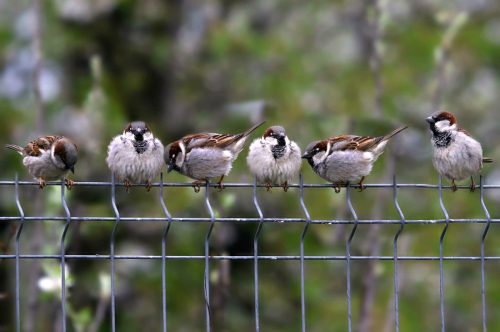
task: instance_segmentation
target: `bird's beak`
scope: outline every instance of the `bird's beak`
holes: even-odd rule
[[[134,137],[136,141],[143,141],[143,133],[141,129],[138,129],[133,132],[134,133]]]
[[[286,144],[285,137],[287,135],[280,133],[277,139],[277,140],[280,145],[284,145]]]
[[[425,121],[429,123],[430,124],[436,123],[435,122],[435,121],[433,117],[432,116],[430,116],[426,118],[425,117]]]
[[[300,157],[304,159],[309,159],[311,157],[309,153],[305,153]]]
[[[71,168],[70,166],[70,170],[74,175],[74,166],[72,166]]]

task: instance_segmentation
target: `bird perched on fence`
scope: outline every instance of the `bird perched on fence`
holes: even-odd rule
[[[262,137],[253,141],[249,148],[249,153],[247,157],[247,163],[252,173],[256,178],[258,182],[265,184],[269,192],[272,185],[279,185],[283,187],[284,191],[287,191],[289,182],[298,177],[301,166],[301,152],[299,146],[288,138],[284,128],[280,126],[273,126],[266,129]]]
[[[433,157],[432,162],[439,174],[452,181],[452,190],[456,192],[457,188],[455,181],[459,181],[470,177],[471,181],[470,186],[470,191],[475,191],[474,175],[478,174],[482,168],[483,164],[492,162],[491,158],[484,158],[481,144],[476,140],[470,136],[468,132],[458,126],[455,116],[449,112],[438,111],[425,119],[429,124],[432,135]]]
[[[147,191],[151,190],[152,180],[160,174],[163,163],[163,156],[164,148],[162,144],[153,134],[147,125],[141,121],[136,121],[130,123],[124,130],[122,134],[113,138],[108,147],[108,154],[106,160],[108,167],[114,174],[119,182],[123,182],[128,192],[131,184],[145,184]]]
[[[180,139],[169,144],[166,149],[164,158],[168,168],[168,172],[175,170],[180,173],[196,180],[192,183],[196,193],[200,190],[200,185],[207,183],[212,178],[220,177],[218,184],[219,189],[223,189],[222,183],[224,176],[228,175],[234,162],[243,148],[247,137],[255,130],[265,122],[261,122],[253,126],[244,132],[239,134],[198,133],[185,136]]]
[[[397,134],[407,128],[407,126],[403,126],[384,136],[376,137],[349,135],[342,135],[329,138],[324,140],[314,141],[308,145],[302,157],[306,159],[316,174],[335,185],[335,192],[340,192],[340,185],[359,181],[360,191],[364,189],[363,184],[364,178],[371,172],[373,164],[383,152],[388,141],[390,139]]]
[[[36,139],[30,142],[27,146],[23,147],[16,145],[8,144],[4,147],[14,150],[23,156],[23,163],[31,175],[37,179],[40,188],[44,188],[47,181],[63,179],[69,190],[74,182],[65,177],[69,171],[74,172],[74,167],[77,161],[77,154],[78,150],[76,145],[69,139],[63,136],[51,135],[47,135]]]

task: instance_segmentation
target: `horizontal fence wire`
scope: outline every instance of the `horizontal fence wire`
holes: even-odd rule
[[[485,218],[454,219],[450,218],[443,200],[443,190],[452,188],[442,184],[441,177],[438,184],[423,184],[397,183],[395,176],[392,183],[362,185],[367,189],[386,188],[392,190],[394,208],[400,219],[359,219],[351,198],[351,189],[361,188],[357,185],[347,185],[346,190],[346,203],[351,219],[312,219],[304,199],[305,189],[327,189],[333,186],[329,184],[305,184],[301,174],[298,184],[290,184],[289,188],[298,188],[298,200],[303,214],[303,218],[275,218],[265,217],[258,196],[257,188],[266,188],[254,179],[253,183],[224,183],[225,188],[252,188],[253,201],[257,217],[216,217],[210,201],[210,191],[219,186],[214,183],[207,183],[204,187],[205,192],[204,199],[207,217],[174,217],[167,208],[168,196],[163,189],[170,187],[192,187],[191,183],[164,182],[162,174],[159,182],[153,183],[152,187],[159,187],[159,201],[164,217],[121,217],[116,200],[116,189],[125,185],[116,182],[113,175],[110,182],[96,182],[84,181],[74,182],[73,187],[103,187],[110,188],[111,204],[114,216],[77,216],[71,213],[66,200],[66,189],[63,181],[47,182],[47,186],[61,186],[61,204],[65,216],[27,216],[21,204],[20,193],[20,186],[38,186],[38,182],[30,181],[19,181],[17,174],[14,181],[0,181],[0,187],[15,187],[15,202],[19,215],[9,216],[0,216],[0,222],[17,222],[14,254],[0,254],[0,259],[15,260],[15,323],[16,331],[21,331],[20,260],[59,260],[61,275],[61,331],[67,331],[66,262],[72,260],[109,260],[111,277],[110,304],[110,322],[112,331],[116,331],[116,316],[119,311],[116,307],[116,275],[115,264],[116,260],[161,260],[162,330],[167,331],[168,322],[167,293],[167,283],[168,261],[181,260],[204,260],[203,287],[204,291],[206,332],[214,330],[210,302],[210,262],[223,260],[238,261],[253,261],[255,331],[260,331],[259,261],[300,261],[300,309],[301,331],[306,331],[306,284],[305,261],[345,261],[346,267],[347,331],[353,331],[351,268],[352,261],[392,261],[393,269],[393,310],[395,331],[399,332],[399,261],[439,261],[440,330],[446,331],[445,310],[444,261],[480,261],[481,283],[482,330],[487,332],[487,314],[485,276],[485,261],[500,261],[500,256],[485,256],[485,243],[491,224],[500,223],[500,219],[492,218],[484,201],[484,193],[488,190],[500,189],[500,185],[486,185],[482,176],[479,187],[481,208]],[[156,222],[164,224],[161,242],[161,255],[117,255],[115,251],[116,236],[119,225],[124,222]],[[113,222],[109,243],[109,254],[66,254],[66,237],[72,222]],[[253,239],[253,255],[210,255],[210,240],[215,223],[255,223],[256,227]],[[260,236],[266,223],[304,223],[300,238],[300,255],[259,255]],[[27,222],[44,221],[63,222],[64,226],[60,240],[60,250],[58,254],[20,253],[20,244],[23,228]],[[351,225],[345,244],[345,255],[305,255],[304,243],[309,227],[315,225]],[[374,224],[399,225],[393,239],[393,255],[352,255],[351,244],[360,225],[376,225]],[[407,225],[418,225],[443,225],[439,240],[439,256],[398,255],[398,241]],[[437,191],[443,218],[433,219],[406,219],[398,201],[398,191],[402,188],[411,188]],[[173,224],[186,223],[208,223],[204,241],[204,255],[168,255],[167,250],[168,237]],[[444,255],[443,247],[448,229],[453,224],[485,224],[480,239],[480,256],[464,256]],[[468,185],[457,188],[469,189]]]

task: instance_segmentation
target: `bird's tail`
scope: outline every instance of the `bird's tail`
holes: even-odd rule
[[[483,163],[493,163],[493,159],[492,158],[484,157],[482,160]]]
[[[19,154],[24,156],[25,154],[24,148],[20,146],[12,144],[6,144],[5,147],[6,148],[13,150],[19,153]]]
[[[257,124],[256,124],[241,134],[241,137],[245,137],[249,135],[259,127],[266,122],[264,121],[261,122]]]
[[[266,121],[263,121],[259,123],[254,125],[250,128],[244,132],[240,134],[229,136],[229,140],[227,140],[227,142],[226,146],[235,143],[233,149],[235,153],[235,157],[233,158],[236,158],[238,154],[242,150],[246,140],[247,135],[248,136]]]
[[[384,136],[383,135],[382,141],[384,140],[388,140],[397,134],[404,130],[408,128],[408,126],[403,126],[394,130],[388,134]]]

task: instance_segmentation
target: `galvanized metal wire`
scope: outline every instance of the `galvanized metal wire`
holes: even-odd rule
[[[258,244],[259,238],[263,225],[264,216],[257,197],[257,180],[258,179],[254,178],[253,187],[253,199],[254,205],[259,216],[259,222],[256,229],[253,242],[254,264],[254,282],[255,320],[255,328],[257,332],[260,331],[259,301],[259,274],[258,265],[259,261],[258,250]]]
[[[401,222],[400,226],[398,230],[395,235],[393,243],[393,257],[394,273],[393,277],[394,289],[394,303],[395,331],[399,332],[399,285],[398,252],[398,240],[403,231],[406,222],[405,217],[401,208],[398,201],[398,193],[396,183],[396,175],[393,178],[393,200],[395,208],[400,216]]]
[[[490,214],[488,210],[484,201],[484,179],[482,176],[480,179],[480,198],[481,206],[485,215],[487,222],[482,234],[481,239],[480,249],[481,263],[481,289],[482,311],[482,328],[483,332],[487,332],[487,312],[485,284],[485,243],[486,237],[490,228],[491,223],[491,219]]]
[[[441,179],[438,184],[411,184],[397,183],[395,176],[392,183],[376,184],[365,184],[368,190],[375,188],[386,188],[392,191],[393,205],[400,219],[387,219],[381,220],[359,219],[351,197],[352,190],[360,187],[356,185],[347,185],[346,190],[346,205],[352,218],[343,220],[333,219],[312,219],[305,200],[305,190],[320,190],[332,187],[327,184],[305,184],[301,175],[298,184],[292,184],[288,187],[298,189],[298,201],[304,217],[288,218],[277,218],[265,217],[259,198],[258,189],[264,187],[254,179],[253,183],[226,183],[224,187],[231,188],[252,189],[254,206],[257,216],[241,218],[225,217],[216,217],[210,199],[210,193],[218,184],[207,183],[204,187],[204,201],[207,213],[207,217],[177,217],[172,215],[167,207],[168,197],[164,188],[191,187],[191,183],[179,183],[163,182],[163,176],[152,186],[159,188],[158,202],[163,213],[163,217],[122,217],[118,208],[116,196],[117,187],[124,186],[112,176],[110,182],[75,182],[73,187],[96,187],[109,188],[113,216],[100,216],[96,217],[76,216],[72,214],[66,199],[66,189],[63,181],[46,183],[50,186],[60,186],[61,194],[60,201],[64,212],[64,216],[26,216],[21,201],[20,186],[39,186],[35,181],[19,181],[17,174],[14,181],[0,181],[0,187],[13,186],[15,190],[15,202],[18,214],[10,216],[0,216],[0,222],[14,222],[18,225],[15,233],[14,254],[0,254],[0,259],[15,260],[15,323],[16,331],[21,331],[21,304],[20,283],[21,277],[20,264],[22,260],[56,260],[60,261],[61,293],[61,331],[67,331],[67,295],[66,265],[68,260],[105,260],[110,262],[111,291],[110,298],[111,331],[117,331],[116,282],[116,260],[161,260],[162,330],[166,332],[168,327],[167,284],[168,262],[176,260],[203,260],[204,264],[203,282],[205,309],[205,329],[210,332],[214,329],[210,301],[210,262],[222,260],[239,261],[252,261],[254,282],[254,311],[255,331],[261,331],[261,311],[259,293],[259,261],[298,261],[300,265],[300,308],[301,331],[306,331],[306,261],[344,261],[346,271],[347,331],[353,331],[352,295],[352,261],[393,261],[393,296],[394,324],[396,332],[400,331],[399,302],[400,295],[399,272],[399,261],[439,261],[439,281],[440,327],[441,331],[446,331],[446,314],[444,261],[479,261],[481,273],[481,295],[482,331],[487,332],[486,272],[485,261],[500,261],[500,256],[485,256],[485,243],[491,224],[500,223],[500,219],[492,218],[485,202],[484,195],[487,190],[499,189],[500,185],[487,185],[481,176],[480,181],[480,203],[485,218],[454,219],[450,217],[443,199],[443,190],[452,187],[444,186]],[[123,221],[160,223],[164,225],[161,241],[161,255],[117,255],[115,247],[118,228]],[[235,223],[238,222],[256,223],[256,227],[253,239],[253,253],[249,255],[212,255],[210,251],[210,243],[215,223]],[[73,222],[87,222],[113,223],[109,241],[109,254],[66,254],[68,232]],[[259,244],[265,223],[303,223],[303,228],[299,239],[300,255],[260,255]],[[64,224],[60,240],[60,249],[58,254],[28,253],[21,253],[20,244],[24,225],[28,222],[47,221]],[[439,241],[439,256],[419,256],[399,255],[398,250],[398,242],[406,226],[406,225],[443,225]],[[310,225],[351,225],[345,244],[345,255],[305,255],[305,241]],[[393,255],[353,255],[351,249],[353,240],[360,225],[376,225],[399,225],[392,242]],[[398,200],[398,191],[404,188],[410,188],[437,191],[443,218],[435,219],[406,219]],[[169,235],[172,226],[177,223],[207,223],[203,255],[168,255],[167,250]],[[448,229],[453,224],[484,224],[480,240],[480,256],[464,256],[444,255],[444,243]]]
[[[439,203],[442,211],[445,217],[445,225],[440,236],[439,241],[439,262],[440,276],[439,280],[440,300],[441,329],[442,332],[446,331],[445,330],[445,314],[444,291],[444,279],[443,256],[443,242],[449,226],[449,215],[446,208],[444,204],[443,197],[442,178],[440,175],[439,180]]]

